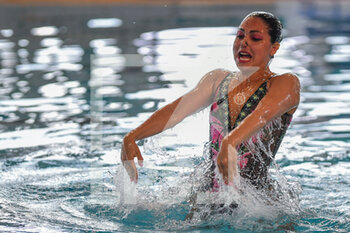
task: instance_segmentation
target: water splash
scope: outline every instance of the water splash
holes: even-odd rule
[[[275,227],[279,227],[289,229],[293,228],[291,219],[300,214],[299,199],[300,187],[296,184],[288,181],[279,170],[275,162],[273,166],[274,179],[272,192],[257,189],[243,179],[238,190],[233,187],[222,185],[219,192],[202,191],[203,183],[210,182],[205,175],[210,168],[208,148],[206,148],[200,163],[194,162],[196,166],[189,172],[185,172],[180,175],[168,177],[165,172],[158,172],[162,168],[154,165],[154,161],[149,161],[138,171],[141,177],[137,185],[131,183],[123,167],[119,167],[115,176],[116,189],[120,194],[118,207],[122,221],[130,225],[138,224],[134,227],[142,227],[146,229],[179,230],[188,230],[192,228],[217,228],[220,224],[231,230],[235,229],[256,230],[256,221],[262,222],[260,231],[273,223]],[[155,148],[150,148],[150,144],[146,143],[147,152],[153,151],[152,158],[164,159],[164,151],[159,150],[156,140],[151,143]],[[172,163],[162,163],[165,168],[172,165]],[[253,228],[248,228],[250,223]],[[172,172],[176,174],[176,169]]]

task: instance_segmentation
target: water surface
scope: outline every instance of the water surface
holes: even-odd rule
[[[274,232],[292,230],[300,232],[323,231],[349,232],[350,211],[349,126],[350,113],[349,78],[350,70],[348,52],[350,38],[339,29],[339,34],[314,33],[320,28],[305,24],[304,33],[300,34],[287,27],[286,36],[271,66],[274,72],[293,72],[299,76],[302,87],[301,102],[292,124],[276,157],[277,168],[272,169],[282,183],[286,181],[301,186],[300,205],[288,210],[248,202],[234,217],[224,215],[215,216],[209,221],[184,222],[189,209],[190,176],[196,164],[203,160],[203,148],[208,139],[208,109],[196,114],[174,128],[139,144],[146,163],[140,170],[139,184],[135,186],[129,184],[120,163],[119,156],[122,137],[145,120],[153,112],[193,88],[204,73],[218,67],[237,70],[232,61],[231,46],[242,12],[229,17],[223,7],[210,8],[222,14],[222,18],[197,18],[179,14],[177,20],[166,21],[162,13],[156,14],[143,23],[135,16],[139,10],[130,11],[129,17],[114,7],[115,13],[102,7],[94,11],[81,8],[80,16],[68,13],[80,8],[67,8],[66,17],[59,16],[54,10],[37,7],[30,10],[40,16],[34,17],[27,8],[7,8],[8,20],[17,14],[18,20],[0,28],[0,164],[1,168],[0,215],[0,229],[4,232],[143,232],[166,231],[205,232],[259,231]],[[315,20],[315,16],[324,17],[325,6],[318,6],[308,13],[293,12],[306,20]],[[324,25],[332,24],[333,20],[327,19],[317,21]],[[198,14],[198,8],[187,7],[186,11]],[[347,22],[337,18],[335,24],[342,25]],[[289,26],[291,19],[286,16],[282,20]],[[147,27],[148,22],[159,22]],[[277,6],[267,9],[273,11]]]

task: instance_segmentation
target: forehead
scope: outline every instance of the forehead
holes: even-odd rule
[[[261,18],[257,17],[249,17],[243,20],[239,27],[239,29],[245,30],[243,31],[247,32],[254,31],[258,31],[264,33],[268,33],[268,28],[266,24]]]

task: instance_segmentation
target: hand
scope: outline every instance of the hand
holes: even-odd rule
[[[225,183],[227,185],[233,186],[234,184],[234,177],[238,177],[237,158],[237,152],[235,148],[230,144],[227,142],[227,138],[223,138],[221,146],[217,159],[217,164],[219,171],[222,175]]]
[[[131,135],[130,133],[124,137],[121,152],[121,159],[122,163],[126,170],[129,176],[131,181],[137,183],[138,178],[138,174],[136,166],[134,160],[135,157],[137,157],[139,166],[143,167],[143,158],[139,149],[134,139]]]

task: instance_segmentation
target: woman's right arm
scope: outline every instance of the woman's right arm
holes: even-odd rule
[[[184,95],[176,100],[153,113],[146,121],[126,135],[123,140],[121,155],[121,159],[130,177],[131,181],[137,182],[138,176],[136,166],[133,159],[136,157],[140,166],[142,166],[143,159],[139,149],[136,143],[136,141],[155,135],[162,132],[167,129],[171,128],[180,122],[185,118],[190,115],[197,112],[211,104],[216,88],[223,78],[227,76],[229,72],[225,70],[218,69],[210,72],[203,76],[203,77],[194,89]]]

